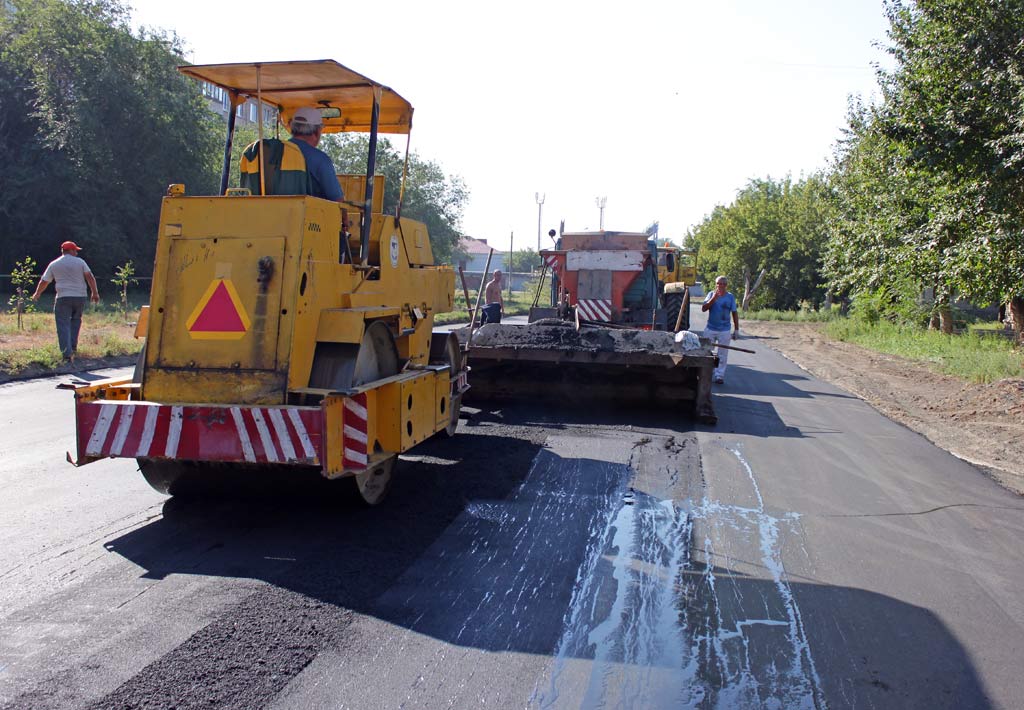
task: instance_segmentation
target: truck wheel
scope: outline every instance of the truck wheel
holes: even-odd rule
[[[683,312],[683,320],[681,324],[681,330],[689,330],[689,314],[688,310],[689,302],[689,294],[687,290],[684,292],[673,292],[665,295],[665,307],[667,318],[667,331],[675,331],[676,322],[681,311]]]

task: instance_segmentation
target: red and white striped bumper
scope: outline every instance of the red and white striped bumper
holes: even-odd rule
[[[135,401],[76,400],[78,465],[108,457],[171,459],[182,460],[319,465],[323,458],[323,416],[320,407],[271,407],[184,405],[166,405]],[[365,449],[365,443],[354,442],[356,449]]]
[[[458,372],[455,378],[451,383],[451,387],[450,398],[453,399],[471,388],[468,382],[468,369],[465,369]]]
[[[343,465],[346,470],[353,469],[365,469],[368,464],[368,421],[367,398],[365,394],[361,394],[354,397],[346,397],[344,401],[343,446]]]

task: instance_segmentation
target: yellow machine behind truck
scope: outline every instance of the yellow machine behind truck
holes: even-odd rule
[[[658,257],[658,278],[663,287],[662,302],[666,317],[666,328],[674,331],[689,330],[689,322],[690,288],[696,284],[696,264],[697,252],[672,246],[657,247]]]
[[[321,106],[325,131],[369,131],[371,147],[365,176],[339,176],[347,202],[338,203],[304,195],[273,195],[271,181],[283,168],[272,159],[282,153],[279,139],[262,139],[248,149],[246,170],[257,170],[255,189],[227,188],[234,113],[230,113],[221,196],[186,196],[183,186],[173,186],[162,202],[150,305],[139,322],[147,343],[134,377],[74,385],[77,420],[77,465],[108,457],[135,457],[146,480],[156,489],[170,494],[191,490],[220,475],[317,468],[326,478],[347,478],[366,502],[374,505],[385,495],[397,456],[438,432],[454,433],[467,375],[455,337],[432,334],[434,313],[452,310],[455,278],[451,268],[434,264],[427,227],[410,219],[382,214],[383,178],[374,177],[374,148],[378,132],[409,134],[413,107],[394,91],[332,61],[183,66],[182,73],[226,89],[236,105],[251,97],[276,108],[283,124],[298,107]]]

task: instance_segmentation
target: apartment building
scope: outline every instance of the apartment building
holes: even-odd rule
[[[207,100],[211,109],[226,120],[230,109],[230,99],[227,92],[222,88],[207,82],[200,82],[202,94]],[[258,120],[258,114],[259,108],[255,100],[251,99],[236,107],[236,125],[251,124],[256,124]],[[273,107],[263,105],[263,120],[265,126],[271,126],[276,122],[277,112]]]

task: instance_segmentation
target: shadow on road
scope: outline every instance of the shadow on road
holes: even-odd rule
[[[690,431],[694,429],[695,420],[688,412],[686,407],[674,407],[662,403],[646,406],[642,404],[613,402],[603,405],[592,403],[582,406],[572,403],[546,402],[541,405],[528,406],[520,402],[492,403],[464,406],[462,411],[467,431],[482,425],[491,424],[532,427],[541,427],[548,432],[564,431],[579,427],[605,427],[621,430],[624,425],[636,429],[650,428],[663,429],[669,427],[682,431]]]
[[[727,384],[714,386],[715,394],[726,393],[772,397],[790,397],[803,398],[826,397],[845,399],[858,399],[854,396],[840,391],[810,390],[795,386],[793,382],[804,382],[818,385],[809,376],[777,372],[729,363],[727,371]]]
[[[755,550],[782,544],[785,523],[728,506],[664,501],[631,489],[631,467],[587,458],[563,458],[538,442],[500,434],[483,418],[454,441],[434,440],[416,450],[418,460],[406,461],[385,505],[363,511],[316,496],[293,495],[249,500],[167,501],[163,518],[108,543],[108,549],[136,563],[150,579],[176,574],[250,578],[268,583],[96,705],[109,708],[145,698],[153,706],[192,705],[248,684],[271,698],[323,650],[338,647],[353,613],[375,618],[445,643],[494,653],[511,652],[550,656],[557,672],[540,695],[579,686],[583,695],[609,677],[622,677],[624,687],[640,687],[651,702],[682,692],[695,707],[758,706],[779,698],[784,706],[955,707],[988,708],[989,704],[968,655],[939,619],[927,610],[867,591],[773,578],[774,552],[765,552],[759,577],[719,563],[704,536],[694,534],[699,525],[749,526]],[[263,665],[238,661],[272,655],[264,645],[291,648],[291,661],[269,676]],[[507,410],[487,413],[507,426],[546,418],[541,411]],[[192,673],[203,676],[204,688],[162,681]],[[651,669],[668,668],[664,686],[649,682]],[[372,686],[377,668],[355,666]],[[472,668],[452,667],[446,673],[472,673]],[[594,661],[582,667],[571,659]]]
[[[802,438],[804,434],[800,428],[787,425],[782,419],[772,403],[751,398],[715,393],[714,398],[714,406],[719,418],[715,426],[700,425],[700,430],[709,432],[732,433],[763,437],[785,437]]]

